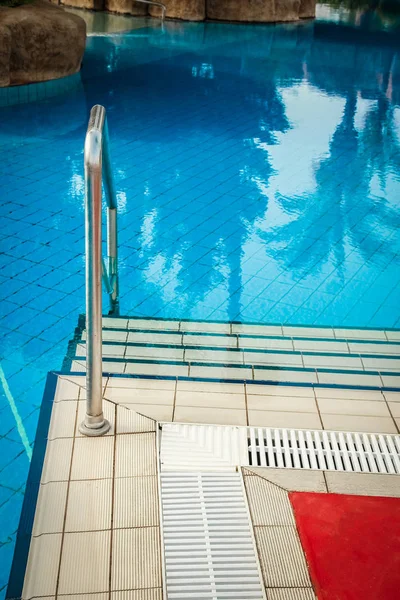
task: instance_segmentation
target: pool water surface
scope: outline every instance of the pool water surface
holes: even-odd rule
[[[395,26],[387,31],[377,21],[343,25],[335,12],[324,11],[315,22],[277,26],[179,23],[143,21],[131,31],[89,37],[81,75],[70,90],[46,99],[3,107],[0,134],[1,205],[0,258],[0,595],[4,597],[46,374],[60,368],[80,312],[84,312],[84,212],[83,143],[90,108],[98,102],[107,108],[119,212],[121,313],[144,316],[315,325],[398,328],[400,323],[400,37]]]

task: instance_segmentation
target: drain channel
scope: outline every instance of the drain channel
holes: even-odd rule
[[[310,430],[223,426],[215,425],[194,425],[174,423],[166,423],[162,425],[161,466],[163,472],[184,470],[213,471],[235,470],[237,466],[243,466],[308,469],[335,471],[393,474],[400,474],[400,435]]]
[[[199,473],[161,472],[161,494],[167,596],[167,600],[173,600],[194,598],[198,600],[206,599],[219,600],[226,597],[232,600],[265,600],[265,599],[241,477],[238,472]]]
[[[248,466],[257,466],[286,468],[313,469],[335,471],[400,474],[400,436],[380,434],[352,433],[321,431],[308,431],[288,429],[254,428],[250,427],[248,431]]]

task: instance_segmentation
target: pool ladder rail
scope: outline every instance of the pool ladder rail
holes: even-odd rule
[[[117,202],[112,173],[109,148],[108,128],[105,107],[96,104],[91,110],[84,147],[85,201],[85,250],[86,272],[86,319],[87,339],[86,374],[87,406],[85,418],[79,428],[82,433],[89,436],[97,436],[105,434],[110,428],[110,423],[104,418],[102,404],[102,280],[109,296],[110,304],[109,315],[118,316],[119,312],[118,249]],[[102,202],[103,180],[107,209],[107,242],[108,268],[102,255]]]
[[[166,6],[161,2],[156,1],[152,0],[136,0],[136,2],[138,2],[149,5],[158,6],[160,9],[161,7],[161,18],[162,22],[165,18],[166,14]]]

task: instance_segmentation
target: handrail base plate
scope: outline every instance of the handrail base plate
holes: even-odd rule
[[[85,436],[94,437],[101,436],[105,434],[110,430],[111,426],[110,422],[105,419],[104,420],[100,427],[88,427],[84,420],[79,426],[79,432]]]

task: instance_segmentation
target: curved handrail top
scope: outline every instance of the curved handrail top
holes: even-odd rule
[[[116,197],[114,188],[109,153],[108,130],[106,112],[105,108],[101,105],[96,105],[91,109],[84,147],[84,165],[88,172],[100,170],[104,173],[106,197],[109,208],[113,209],[117,209]]]

